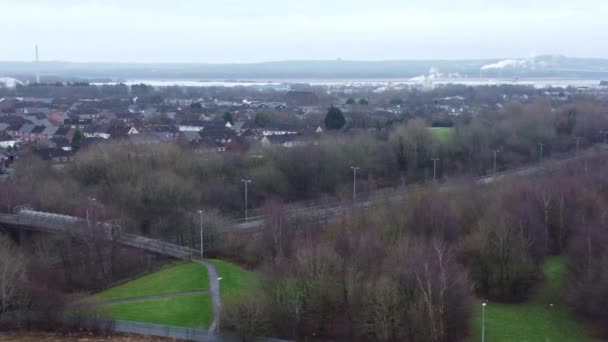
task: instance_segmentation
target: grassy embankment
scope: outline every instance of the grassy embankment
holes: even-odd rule
[[[485,318],[485,341],[499,342],[526,341],[576,342],[593,341],[589,333],[574,317],[565,304],[561,292],[566,271],[565,260],[561,257],[551,257],[546,262],[544,269],[545,280],[528,301],[518,304],[508,304],[489,302],[486,307]],[[481,325],[482,317],[481,302],[476,302],[472,323],[474,331],[470,341],[481,341]]]
[[[118,320],[126,320],[188,327],[207,328],[213,318],[211,299],[209,293],[197,293],[180,296],[172,296],[161,298],[155,298],[118,303],[108,304],[107,309],[111,317]],[[209,283],[208,275],[204,267],[195,263],[184,263],[165,268],[159,271],[149,274],[99,293],[94,297],[103,301],[197,291],[204,291],[208,289]],[[221,260],[210,260],[216,267],[221,278],[220,285],[220,291],[223,303],[255,288],[257,281],[254,273],[243,269],[237,266]]]

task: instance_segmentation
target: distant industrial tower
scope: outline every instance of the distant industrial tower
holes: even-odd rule
[[[40,83],[39,65],[39,55],[38,46],[36,43],[35,48],[35,52],[36,76],[36,83]]]

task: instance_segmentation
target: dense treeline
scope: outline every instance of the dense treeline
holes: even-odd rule
[[[55,169],[32,157],[17,161],[15,178],[3,185],[1,208],[8,211],[16,205],[29,203],[45,210],[75,214],[84,205],[103,208],[105,217],[122,220],[127,229],[183,240],[183,232],[174,228],[190,226],[193,212],[201,208],[212,208],[234,217],[243,217],[245,204],[242,178],[251,178],[248,208],[260,208],[270,199],[277,198],[287,202],[323,198],[350,198],[352,185],[351,165],[360,167],[357,188],[364,193],[388,186],[404,185],[433,179],[433,158],[438,158],[437,176],[458,175],[484,175],[492,172],[494,151],[498,151],[496,163],[499,170],[539,160],[539,143],[543,144],[544,158],[575,150],[577,136],[579,148],[583,149],[593,142],[604,141],[599,130],[608,130],[608,116],[600,105],[584,101],[556,109],[543,101],[532,104],[512,104],[500,111],[460,118],[447,138],[439,139],[422,119],[413,119],[386,130],[363,131],[354,135],[328,134],[311,144],[290,149],[280,148],[253,149],[247,153],[209,154],[196,154],[173,145],[133,145],[125,143],[102,144],[79,152],[75,161],[63,169]]]
[[[259,268],[262,279],[261,292],[227,305],[225,310],[226,324],[244,335],[275,334],[289,338],[325,337],[339,339],[402,341],[453,341],[470,332],[469,319],[473,296],[503,302],[525,301],[542,279],[541,266],[548,255],[565,255],[570,265],[564,292],[547,299],[547,306],[551,303],[568,304],[588,320],[605,326],[606,270],[606,253],[601,246],[608,241],[605,219],[608,184],[603,176],[608,168],[604,155],[598,159],[574,162],[564,170],[482,188],[472,184],[462,184],[448,192],[432,188],[410,188],[404,195],[377,198],[366,212],[354,210],[324,223],[308,224],[287,219],[283,207],[277,203],[267,206],[268,217],[264,232],[256,239],[231,237],[217,250],[227,257],[241,260]]]
[[[34,248],[24,248],[17,245],[6,234],[0,234],[0,329],[37,329],[68,332],[75,331],[84,331],[108,333],[111,329],[113,322],[109,320],[101,308],[85,296],[66,291],[66,279],[59,280],[65,276],[76,276],[85,281],[90,287],[98,278],[99,265],[91,265],[98,261],[89,259],[90,255],[96,253],[100,245],[94,243],[92,252],[72,256],[71,262],[79,265],[68,270],[60,265],[49,267],[48,260],[51,256],[51,245],[58,241],[44,241],[38,243],[48,245],[44,247],[39,245]],[[55,251],[65,248],[66,244],[56,246]],[[64,252],[69,253],[72,248],[68,247]],[[86,260],[78,260],[79,256]]]
[[[608,238],[605,222],[608,183],[603,176],[608,168],[604,154],[596,158],[575,161],[562,170],[484,187],[465,182],[445,192],[436,187],[409,187],[398,196],[377,196],[366,211],[355,209],[323,222],[288,217],[285,207],[278,200],[265,204],[266,226],[261,233],[247,236],[242,233],[213,235],[208,246],[208,253],[240,261],[258,269],[261,279],[261,289],[253,295],[225,305],[223,326],[236,330],[245,336],[268,335],[296,338],[312,337],[358,340],[411,341],[452,341],[467,335],[472,328],[469,324],[474,297],[509,302],[525,301],[542,279],[540,269],[546,256],[560,254],[567,256],[569,268],[564,294],[547,300],[563,300],[583,317],[602,326],[606,321],[603,305],[606,294],[606,254],[603,247]],[[18,307],[46,315],[49,310],[65,310],[63,297],[14,284],[48,284],[52,279],[23,263],[25,259],[9,244],[2,242],[3,257],[0,263],[6,276],[0,286],[13,286],[0,301],[6,314]],[[78,263],[74,281],[105,281],[103,258],[98,260],[98,251],[104,248],[100,241],[90,240],[89,254],[63,259]],[[53,239],[57,249],[73,254],[66,239]],[[175,226],[174,230],[189,234],[189,228]],[[108,215],[98,208],[91,215]],[[41,293],[51,301],[36,300]],[[44,308],[32,306],[43,302]],[[80,284],[86,289],[95,285]]]

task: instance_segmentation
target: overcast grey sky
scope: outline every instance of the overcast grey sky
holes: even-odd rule
[[[435,59],[527,57],[546,53],[585,57],[608,57],[608,0],[485,0],[375,0],[371,1],[343,0],[48,0],[0,0],[0,29],[2,39],[0,61],[33,60],[34,44],[39,43],[42,60],[125,62],[247,62],[304,59],[385,60],[390,59]]]

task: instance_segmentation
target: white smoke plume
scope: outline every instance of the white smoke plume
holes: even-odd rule
[[[492,64],[485,65],[480,68],[480,70],[495,70],[509,68],[515,68],[520,67],[525,68],[534,65],[534,59],[505,59]]]
[[[0,85],[1,85],[8,88],[13,88],[17,86],[15,85],[22,84],[20,85],[24,84],[20,81],[16,79],[7,77],[0,77]]]

